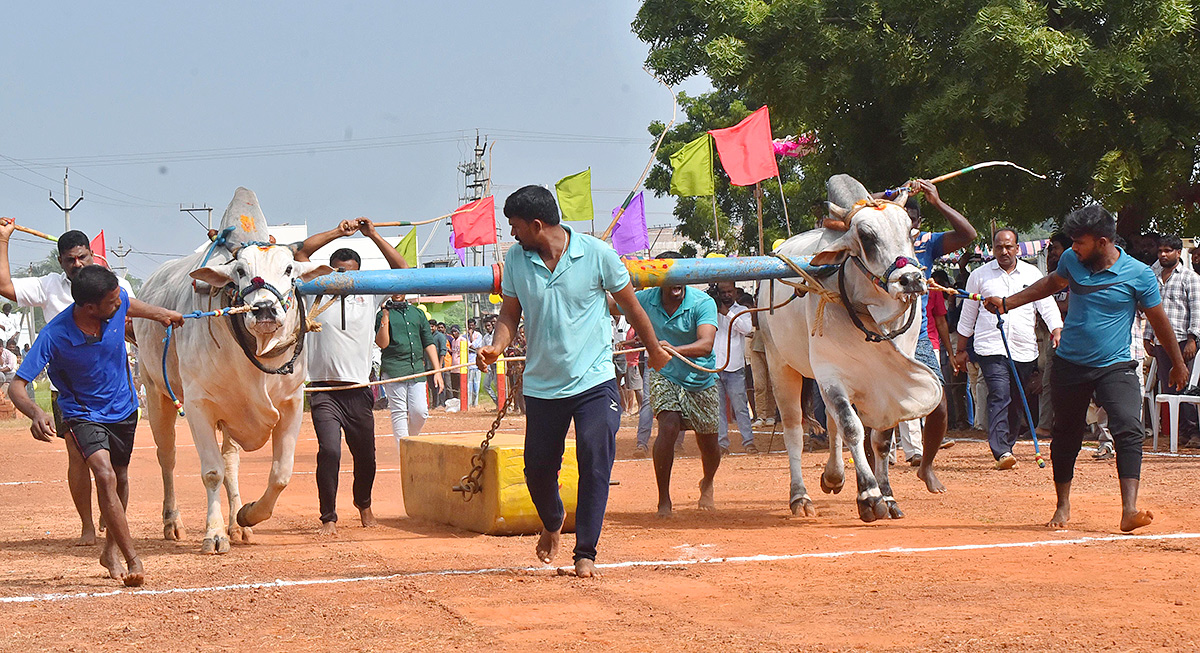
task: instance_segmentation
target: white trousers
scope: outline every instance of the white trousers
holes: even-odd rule
[[[907,460],[917,455],[922,455],[923,451],[922,446],[922,419],[914,419],[906,421],[900,423],[897,428],[899,439],[899,445]]]
[[[408,381],[385,384],[383,386],[388,401],[393,431],[398,449],[400,438],[419,435],[428,416],[426,381]]]

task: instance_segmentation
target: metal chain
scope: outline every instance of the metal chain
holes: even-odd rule
[[[452,491],[462,493],[464,502],[472,501],[474,495],[483,491],[481,479],[485,468],[485,458],[491,443],[502,421],[512,405],[517,394],[521,389],[523,374],[519,374],[514,377],[513,389],[507,396],[505,402],[498,412],[489,430],[479,446],[479,451],[472,456],[472,469],[460,479],[459,484],[453,487]]]

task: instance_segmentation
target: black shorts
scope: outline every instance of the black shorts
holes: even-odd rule
[[[125,419],[115,423],[104,423],[81,420],[67,420],[67,425],[77,448],[84,459],[101,450],[109,451],[113,467],[124,467],[129,465],[132,453],[136,428],[138,420],[138,412],[135,408]]]
[[[69,427],[64,423],[61,410],[58,403],[58,395],[57,391],[51,391],[51,401],[52,413],[57,437],[65,439],[66,435],[69,431]]]

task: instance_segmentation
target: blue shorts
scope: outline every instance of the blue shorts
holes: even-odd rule
[[[944,387],[945,381],[942,375],[940,364],[937,353],[933,348],[930,340],[922,334],[917,343],[914,355],[914,358],[928,367],[934,372]]]

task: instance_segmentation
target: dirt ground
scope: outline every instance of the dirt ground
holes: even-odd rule
[[[97,563],[98,548],[70,546],[80,530],[64,480],[67,460],[61,443],[37,443],[22,420],[0,425],[0,598],[27,597],[26,602],[0,601],[0,650],[121,650],[131,645],[158,650],[614,650],[854,651],[1195,650],[1200,646],[1200,538],[1200,511],[1195,510],[1200,457],[1146,456],[1142,502],[1157,518],[1136,540],[1116,538],[1120,501],[1114,465],[1080,456],[1071,530],[1054,532],[1040,526],[1054,510],[1050,471],[1036,468],[1028,443],[1019,444],[1020,467],[1010,472],[993,471],[986,443],[966,440],[938,454],[937,465],[950,493],[931,496],[904,462],[893,468],[894,489],[907,518],[864,525],[855,515],[853,479],[839,496],[820,494],[818,479],[825,452],[809,454],[804,467],[819,517],[793,518],[787,508],[787,462],[779,436],[760,435],[758,445],[775,453],[728,456],[717,475],[717,512],[697,511],[699,462],[692,439],[675,467],[673,521],[657,520],[652,463],[633,458],[633,421],[625,418],[599,563],[642,563],[605,569],[600,580],[566,578],[536,564],[533,537],[488,537],[406,517],[388,416],[377,412],[379,462],[373,505],[381,527],[359,527],[350,496],[349,454],[344,452],[340,531],[336,539],[318,539],[314,436],[307,420],[297,449],[295,474],[273,517],[254,529],[254,543],[215,557],[199,554],[204,495],[187,426],[179,426],[179,502],[189,532],[181,543],[161,539],[161,482],[149,429],[143,422],[131,468],[130,522],[148,572],[144,592],[97,596],[119,589]],[[243,498],[257,498],[265,482],[269,451],[244,453],[241,477]],[[425,432],[485,431],[490,416],[433,414]],[[573,536],[567,534],[559,564],[569,564]],[[523,430],[520,417],[507,420],[505,429]]]

